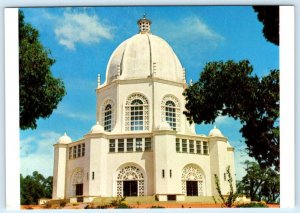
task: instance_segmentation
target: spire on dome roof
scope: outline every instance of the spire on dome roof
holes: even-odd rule
[[[101,83],[100,74],[98,74],[97,79],[97,88],[100,88]]]
[[[148,33],[150,32],[151,20],[150,20],[146,18],[146,13],[145,15],[144,13],[143,18],[139,19],[137,22],[137,23],[139,27],[140,33],[145,34],[143,33]]]

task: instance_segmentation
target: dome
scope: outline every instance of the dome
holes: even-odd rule
[[[216,126],[210,131],[209,136],[212,137],[224,137],[220,130],[217,128],[216,127]]]
[[[98,121],[97,121],[96,125],[95,125],[91,128],[91,132],[94,133],[100,133],[104,132],[104,130],[103,126],[100,125]]]
[[[58,139],[58,143],[61,144],[68,144],[72,142],[71,138],[68,136],[67,135],[65,132],[64,135]]]
[[[126,40],[119,45],[112,54],[108,63],[106,71],[106,84],[117,78],[124,80],[125,79],[133,79],[146,78],[150,76],[178,82],[185,82],[185,75],[181,64],[173,50],[167,42],[161,38],[150,33],[150,27],[151,21],[145,18],[138,21],[140,28],[140,32],[137,34]],[[144,26],[141,21],[147,21],[148,26]]]

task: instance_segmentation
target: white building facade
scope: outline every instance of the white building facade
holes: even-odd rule
[[[226,167],[230,166],[235,186],[234,151],[228,141],[217,128],[212,129],[208,136],[201,134],[196,134],[194,124],[190,125],[183,113],[185,109],[185,99],[182,94],[186,86],[185,71],[171,47],[161,38],[152,34],[150,30],[151,21],[144,17],[138,21],[140,32],[119,45],[112,54],[107,66],[106,75],[106,81],[101,85],[99,76],[98,76],[96,125],[82,139],[73,142],[65,133],[54,146],[53,199],[80,197],[91,198],[95,197],[130,196],[149,196],[156,195],[159,200],[184,200],[185,196],[208,196],[217,195],[214,178],[214,174],[218,175],[223,195],[229,193],[229,186],[225,177]]]

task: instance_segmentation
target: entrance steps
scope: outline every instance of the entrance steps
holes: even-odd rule
[[[141,196],[137,197],[126,197],[125,201],[129,204],[152,204],[156,203],[157,204],[160,202],[169,202],[188,203],[210,203],[214,204],[215,203],[213,197],[211,196],[185,196],[185,201],[157,201],[155,198],[155,196]],[[93,200],[93,203],[106,204],[110,203],[113,200],[117,198],[115,197],[98,197]]]

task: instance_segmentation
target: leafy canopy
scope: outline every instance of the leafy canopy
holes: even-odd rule
[[[269,167],[274,166],[279,171],[279,70],[272,70],[269,75],[259,78],[255,75],[252,75],[253,68],[247,60],[236,62],[230,60],[226,62],[211,62],[207,63],[200,75],[200,79],[194,84],[189,86],[184,93],[187,101],[185,114],[189,120],[199,124],[202,123],[208,124],[214,122],[218,116],[229,116],[240,120],[242,127],[240,130],[247,146],[247,151],[250,157],[254,157],[262,167]]]
[[[41,174],[36,171],[35,171],[31,174],[33,175],[28,175],[24,178],[21,173],[20,178],[20,185],[21,201],[21,205],[37,204],[38,203],[38,199],[43,198],[51,198],[52,196],[52,187],[53,179],[51,175],[47,178],[46,178]]]
[[[263,33],[266,40],[278,46],[279,44],[279,6],[253,6],[254,11],[257,13],[257,17],[259,21],[263,23],[264,27],[263,28]]]
[[[62,80],[53,77],[50,68],[56,61],[50,57],[50,51],[44,47],[39,40],[39,32],[29,24],[24,22],[24,16],[23,12],[19,10],[19,82],[20,104],[19,108],[20,114],[20,129],[27,129],[29,128],[34,129],[38,126],[36,122],[38,118],[45,118],[49,117],[62,99],[65,94],[66,94],[64,85]]]
[[[238,184],[238,192],[246,195],[250,197],[254,201],[259,201],[264,200],[268,203],[273,203],[278,201],[280,194],[280,177],[278,172],[271,168],[266,169],[262,169],[256,162],[245,161],[246,170],[246,174]]]

